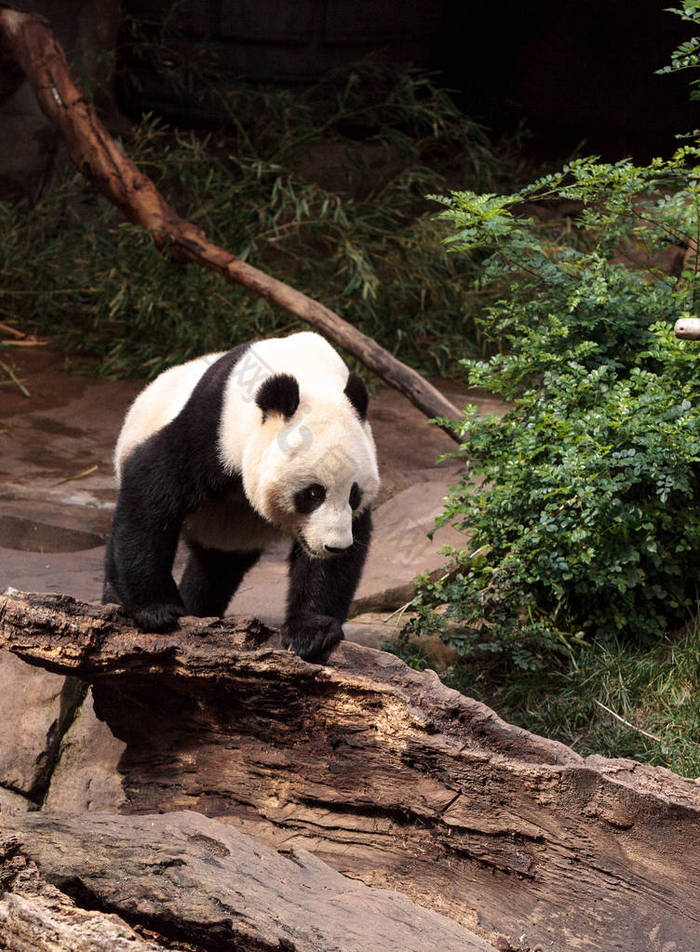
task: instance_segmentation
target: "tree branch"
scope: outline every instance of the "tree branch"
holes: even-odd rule
[[[700,318],[680,318],[675,322],[674,331],[676,336],[683,339],[696,340],[700,340]]]
[[[321,304],[210,242],[201,230],[179,217],[152,183],[119,148],[71,78],[64,53],[43,17],[0,8],[0,46],[6,55],[23,70],[35,93],[41,108],[59,130],[74,164],[131,221],[151,231],[158,247],[216,272],[291,313],[352,354],[381,378],[404,394],[411,402],[429,417],[461,418],[461,412],[419,374],[395,358],[372,339]],[[449,427],[443,428],[454,440],[458,439]]]
[[[212,952],[396,952],[421,952],[432,947],[442,952],[493,952],[493,948],[472,932],[436,912],[417,906],[396,892],[371,888],[342,876],[304,850],[268,848],[225,824],[191,812],[133,817],[105,814],[54,814],[43,812],[10,817],[3,825],[22,843],[22,851],[38,864],[42,876],[64,892],[24,875],[0,901],[0,943],[10,952],[128,952],[156,952],[188,943],[186,948]],[[146,930],[158,943],[142,941],[128,925]],[[3,872],[3,844],[0,838],[0,878]]]

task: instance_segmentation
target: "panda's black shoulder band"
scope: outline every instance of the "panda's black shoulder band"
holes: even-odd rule
[[[287,419],[294,415],[299,405],[299,387],[296,378],[289,374],[275,374],[263,382],[256,395],[256,403],[263,413],[263,419],[269,413],[279,412]]]
[[[352,371],[349,375],[344,392],[350,402],[363,422],[366,421],[369,397],[367,389],[361,377]]]

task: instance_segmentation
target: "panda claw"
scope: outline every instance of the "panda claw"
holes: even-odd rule
[[[291,650],[304,660],[313,661],[324,658],[344,637],[341,623],[335,617],[311,614],[288,621],[283,627],[282,632],[283,646]]]
[[[132,615],[133,620],[141,631],[151,633],[166,633],[174,631],[179,627],[178,620],[184,613],[183,609],[176,605],[162,604],[164,605],[154,605],[134,611]]]

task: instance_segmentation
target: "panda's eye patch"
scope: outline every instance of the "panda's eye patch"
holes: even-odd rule
[[[357,509],[360,503],[362,497],[362,493],[357,483],[356,482],[352,485],[349,497],[349,504],[352,510]]]
[[[326,490],[322,485],[314,483],[295,493],[293,498],[296,511],[301,514],[309,514],[319,507],[324,502],[326,495]]]

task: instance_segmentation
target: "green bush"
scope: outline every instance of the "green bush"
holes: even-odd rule
[[[599,754],[615,757],[628,757],[665,767],[689,777],[700,776],[700,709],[697,696],[700,679],[700,623],[655,641],[653,645],[641,646],[619,638],[596,639],[576,645],[564,658],[554,654],[545,670],[515,670],[510,677],[504,676],[502,655],[489,655],[477,664],[472,657],[461,660],[440,673],[446,684],[489,705],[508,721],[562,741],[582,755]],[[422,650],[421,641],[412,641],[398,650],[409,664],[422,670],[435,664]]]
[[[190,84],[189,95],[217,105],[220,127],[212,133],[167,128],[151,117],[143,118],[126,150],[183,216],[198,224],[212,240],[323,302],[407,361],[428,372],[442,371],[475,335],[472,260],[449,255],[443,244],[444,226],[431,216],[425,193],[444,186],[447,175],[486,188],[505,168],[479,127],[462,116],[445,93],[418,71],[385,67],[371,61],[331,74],[309,91],[270,90],[231,81],[215,71]],[[256,336],[298,328],[288,314],[192,264],[177,264],[159,254],[147,233],[129,224],[74,171],[55,179],[31,201],[0,207],[3,291],[0,301],[0,321],[17,321],[53,334],[64,349],[100,357],[102,371],[114,375],[153,375],[167,365]]]
[[[440,580],[423,582],[411,630],[437,630],[468,655],[497,653],[520,669],[542,667],[552,652],[570,652],[572,643],[618,637],[646,644],[687,621],[697,608],[700,541],[700,350],[696,343],[677,340],[671,330],[676,319],[694,308],[698,280],[692,268],[681,277],[660,271],[657,258],[671,243],[689,243],[698,233],[698,149],[687,147],[670,160],[646,167],[581,159],[508,197],[456,191],[444,199],[441,217],[454,227],[450,242],[455,252],[486,252],[482,285],[501,288],[505,295],[482,316],[483,332],[504,343],[506,350],[487,361],[464,360],[471,384],[505,396],[512,404],[505,417],[480,419],[472,407],[458,427],[467,471],[461,484],[453,489],[440,522],[451,522],[465,533],[465,550],[454,552],[455,567]],[[562,200],[578,203],[578,214],[565,222],[541,224],[538,208]]]
[[[697,34],[700,23],[700,0],[682,0],[682,7],[668,8],[668,12],[675,13],[685,22],[691,24],[695,29],[695,35],[688,40],[680,44],[678,48],[673,51],[670,64],[656,71],[660,74],[697,70],[700,65],[700,38]],[[690,82],[691,99],[700,99],[700,80],[691,77]]]

